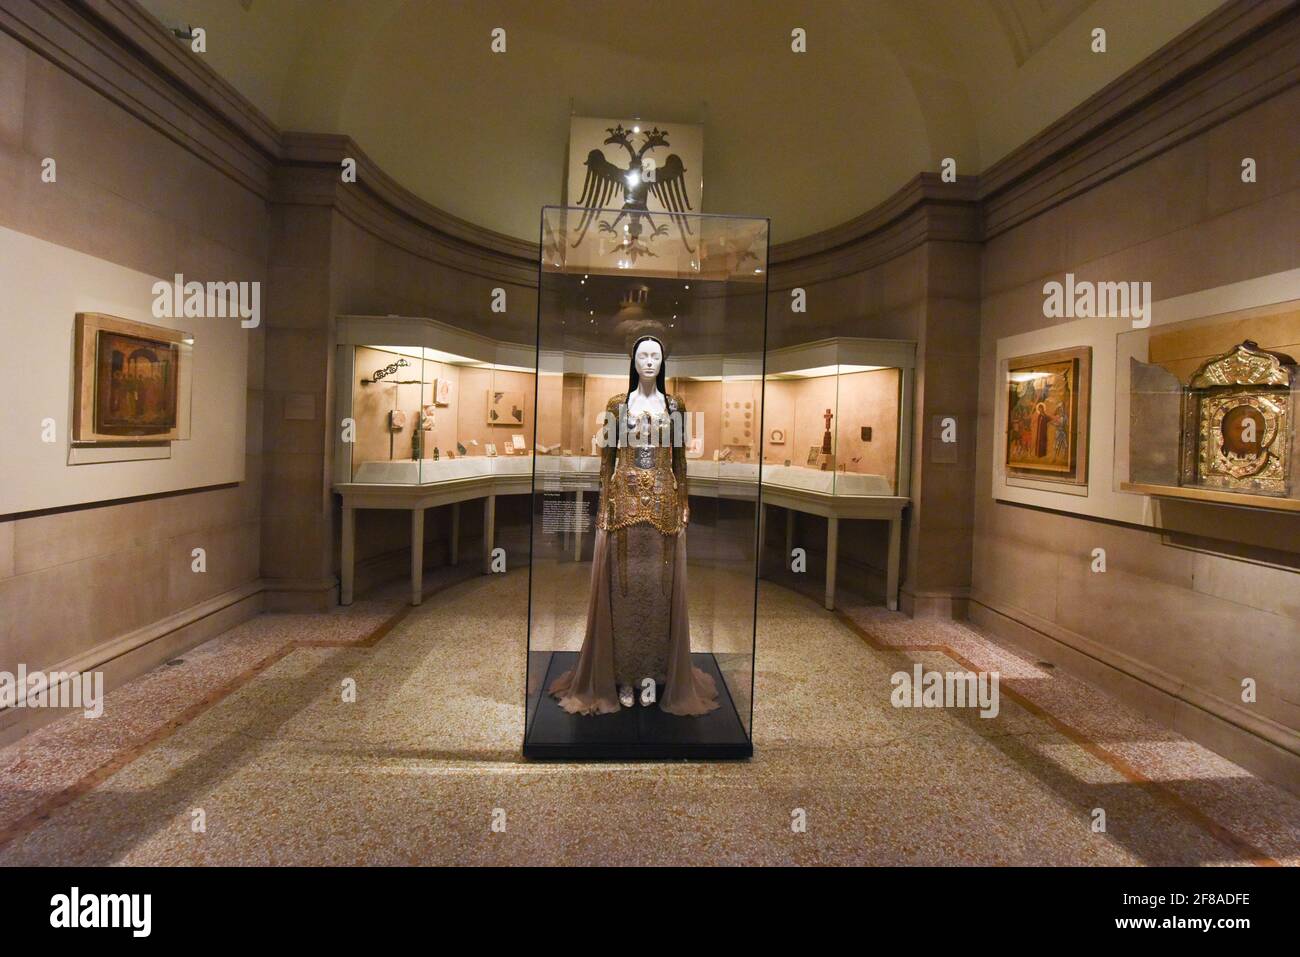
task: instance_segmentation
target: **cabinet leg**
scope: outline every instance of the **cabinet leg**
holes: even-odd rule
[[[484,511],[483,574],[491,574],[492,552],[494,547],[495,527],[495,495],[489,495],[485,498]]]
[[[345,505],[342,510],[342,541],[340,571],[340,605],[352,605],[353,598],[355,563],[355,509]]]
[[[422,587],[424,547],[424,510],[420,508],[412,509],[411,522],[411,603],[415,607],[421,604],[422,598]]]
[[[887,566],[886,599],[887,608],[892,611],[898,610],[899,600],[898,590],[901,553],[901,513],[890,521],[889,549]]]
[[[756,558],[756,572],[758,577],[762,577],[763,569],[763,558],[766,535],[768,508],[769,506],[765,503],[761,503],[759,508],[758,523],[757,551]]]
[[[451,504],[449,551],[449,564],[453,566],[458,564],[460,526],[460,503],[456,502]]]
[[[827,610],[834,610],[834,604],[838,551],[838,527],[839,521],[837,517],[828,517],[826,563],[825,585],[826,589],[824,605]]]

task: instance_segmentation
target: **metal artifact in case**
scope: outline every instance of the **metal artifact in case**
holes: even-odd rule
[[[1206,362],[1192,375],[1184,394],[1184,429],[1182,447],[1182,483],[1189,486],[1279,496],[1288,496],[1293,451],[1295,360],[1284,354],[1262,349],[1249,340]]]

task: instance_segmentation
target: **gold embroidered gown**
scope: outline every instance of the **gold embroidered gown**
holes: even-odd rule
[[[602,450],[599,505],[586,633],[577,668],[557,678],[550,690],[567,711],[589,715],[618,711],[617,685],[633,685],[639,694],[642,679],[652,677],[661,685],[660,709],[676,714],[697,716],[717,708],[717,690],[712,678],[691,665],[686,590],[685,524],[682,511],[688,507],[686,463],[680,423],[684,422],[685,404],[676,396],[665,397],[668,414],[628,416],[627,394],[616,394],[605,407],[615,420],[627,415],[620,432],[630,440]],[[673,412],[678,414],[678,428],[673,429]]]

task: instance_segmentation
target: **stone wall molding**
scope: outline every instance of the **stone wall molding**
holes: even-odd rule
[[[984,171],[946,184],[937,173],[923,172],[882,203],[840,225],[772,247],[772,292],[833,279],[868,269],[929,241],[984,242],[1248,109],[1300,81],[1295,50],[1300,43],[1300,0],[1231,0]],[[16,0],[0,9],[0,28],[259,195],[276,201],[332,203],[355,221],[401,247],[446,265],[500,281],[536,286],[537,243],[490,231],[431,206],[389,177],[347,135],[283,132],[204,61],[193,55],[134,0]],[[344,155],[358,159],[358,184],[375,209],[363,211],[354,192],[305,190],[294,173],[338,167]]]
[[[283,149],[278,166],[274,199],[276,203],[317,205],[333,207],[359,227],[400,248],[458,271],[493,280],[531,287],[537,284],[538,246],[482,228],[452,216],[423,201],[387,175],[354,140],[344,135],[289,132],[282,136]],[[344,159],[356,160],[357,183],[343,183],[341,173]]]

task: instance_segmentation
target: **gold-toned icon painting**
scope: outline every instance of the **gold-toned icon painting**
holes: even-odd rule
[[[1290,356],[1259,348],[1255,342],[1248,340],[1204,363],[1192,377],[1185,393],[1185,417],[1183,483],[1231,491],[1281,495],[1289,494],[1293,389],[1297,364]]]
[[[1091,348],[1080,347],[1014,358],[1008,362],[1006,381],[1007,399],[1005,452],[1004,461],[1008,474],[1073,484],[1084,484],[1087,480],[1087,447],[1091,358]]]

